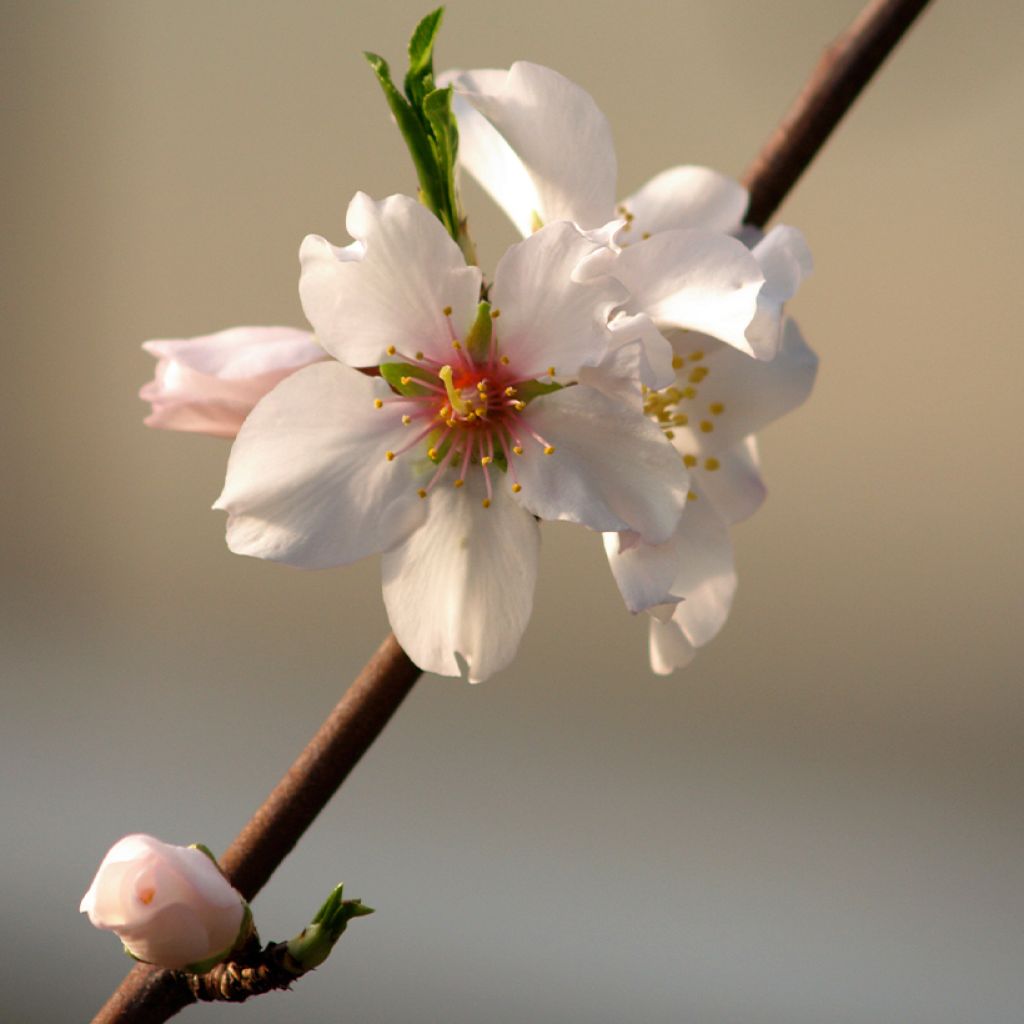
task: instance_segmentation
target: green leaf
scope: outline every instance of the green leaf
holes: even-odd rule
[[[530,380],[517,385],[518,397],[523,401],[528,402],[540,396],[550,394],[562,389],[563,386],[555,382],[545,383],[535,380]]]
[[[423,97],[433,89],[433,48],[441,23],[444,11],[442,6],[424,17],[416,27],[408,45],[409,66],[405,79],[405,92],[412,106],[417,109],[422,107]]]

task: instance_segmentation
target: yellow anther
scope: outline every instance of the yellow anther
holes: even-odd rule
[[[698,392],[696,388],[689,386],[680,391],[680,398],[685,399],[692,399],[696,397]]]
[[[696,501],[698,497],[697,493],[691,490],[687,494],[687,501]]]
[[[687,379],[694,384],[700,383],[702,381],[708,376],[709,370],[705,367],[697,367],[692,370]]]
[[[550,365],[547,369],[547,374],[553,378],[556,374],[555,367]]]
[[[461,478],[459,478],[454,481],[454,488],[461,488],[464,484],[464,480]]]
[[[543,450],[543,455],[552,455],[556,450],[554,446],[550,445],[546,445]]]
[[[463,416],[471,415],[469,403],[464,400],[454,388],[453,379],[453,372],[450,365],[445,365],[438,372],[439,379],[444,383],[451,408],[456,413]]]
[[[438,457],[438,453],[436,448],[432,447],[427,450],[427,456],[431,461],[436,461]]]
[[[390,462],[394,460],[396,454],[392,451],[388,450],[385,454],[386,460]]]
[[[701,432],[708,433],[712,432],[714,429],[714,424],[710,421],[706,420],[702,420],[699,425]]]
[[[460,351],[462,348],[461,343],[457,340],[453,340],[451,345],[454,350]]]
[[[523,448],[519,445],[515,445],[512,450],[513,450],[514,454],[521,456],[523,453]]]
[[[422,360],[424,357],[424,353],[421,351],[417,351],[415,354],[415,358],[418,360]]]
[[[412,419],[410,415],[407,414],[402,416],[402,421],[403,425],[411,425]]]
[[[522,411],[525,407],[525,402],[517,399],[511,402],[512,406],[518,411]]]
[[[485,497],[482,501],[482,507],[487,510],[491,505],[491,500]]]
[[[697,457],[691,454],[687,454],[683,456],[683,462],[687,467],[691,468],[696,466],[698,462]]]
[[[517,389],[513,386],[509,386],[504,389],[504,395],[509,398],[514,397],[517,393]]]
[[[716,402],[710,404],[709,409],[712,415],[719,415],[724,412],[724,404],[720,402]]]
[[[402,376],[400,379],[400,383],[404,386],[408,386],[413,379],[409,376]]]
[[[483,456],[480,460],[481,466],[486,466],[490,465],[493,461],[493,456]]]
[[[491,315],[492,319],[496,319],[500,316],[501,310],[496,308],[491,310]]]
[[[519,493],[523,487],[518,483],[513,483],[512,488],[511,487],[513,493]]]
[[[690,356],[691,361],[701,361],[704,357],[704,353],[702,350],[698,350],[691,353]]]
[[[643,232],[641,236],[643,240],[647,240],[651,237],[651,233],[649,232]]]
[[[502,355],[499,360],[502,364],[507,366],[510,362],[510,358],[506,355]]]
[[[667,439],[672,440],[675,436],[675,432],[667,428],[664,432]]]
[[[672,359],[672,367],[677,370],[683,367],[685,361],[683,357],[678,355],[674,355]]]
[[[486,393],[488,386],[486,380],[482,380],[477,383],[476,387],[478,391],[482,394]]]
[[[465,417],[466,422],[472,422],[478,419],[477,412],[475,411],[470,411]]]
[[[395,355],[397,351],[395,345],[389,345],[386,349],[387,355]]]
[[[446,317],[451,315],[453,311],[451,306],[450,305],[443,307],[443,313]]]
[[[449,406],[445,405],[440,410],[438,415],[442,419],[446,421],[450,418],[451,411]]]
[[[672,423],[677,426],[686,426],[688,423],[688,416],[685,414],[676,414],[672,416]]]
[[[720,467],[720,461],[713,457],[710,457],[705,460],[704,466],[707,471],[717,471]]]
[[[374,401],[375,408],[379,409],[383,407],[383,400],[377,397]]]
[[[427,490],[421,488],[416,492],[421,499],[425,499],[427,496]]]

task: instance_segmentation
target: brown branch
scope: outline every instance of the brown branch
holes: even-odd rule
[[[246,898],[252,898],[288,854],[387,723],[421,674],[390,635],[285,776],[220,859],[227,875]],[[929,0],[872,0],[848,29],[824,54],[809,82],[743,178],[752,195],[747,222],[760,227],[766,223],[867,82]],[[137,964],[95,1018],[92,1024],[161,1024],[197,998],[182,974]]]
[[[824,52],[811,76],[785,116],[744,174],[742,180],[749,190],[751,197],[746,222],[763,228],[866,85],[930,0],[871,0],[844,33]]]
[[[248,900],[257,894],[386,725],[421,674],[392,636],[388,636],[284,777],[245,826],[219,861],[229,879]],[[121,985],[95,1017],[92,1024],[159,1024],[197,999],[181,973],[138,964],[129,973]]]

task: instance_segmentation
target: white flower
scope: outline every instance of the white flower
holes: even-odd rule
[[[310,332],[286,327],[234,327],[216,333],[190,339],[154,340],[143,343],[143,348],[158,359],[154,379],[141,388],[140,397],[153,405],[145,424],[156,428],[204,433],[222,437],[233,437],[256,402],[282,379],[299,368],[327,358]]]
[[[809,253],[798,230],[776,227],[752,253],[730,235],[739,231],[748,201],[747,191],[735,181],[704,167],[682,166],[663,171],[636,192],[616,204],[616,158],[607,120],[587,92],[555,71],[529,62],[517,62],[508,70],[453,71],[440,78],[453,84],[460,135],[459,161],[506,212],[523,235],[553,219],[569,219],[588,231],[600,228],[616,216],[625,221],[611,239],[618,252],[614,272],[633,296],[626,312],[646,313],[662,327],[702,331],[760,358],[772,358],[781,336],[782,307],[810,268]],[[665,386],[665,346],[660,348],[648,336],[645,384]],[[764,284],[770,270],[775,286]]]
[[[133,834],[120,839],[106,855],[79,908],[97,928],[114,931],[121,938],[128,953],[140,960],[171,969],[180,969],[221,960],[231,952],[248,920],[247,906],[239,893],[230,885],[211,858],[198,848],[173,846],[144,834]]]
[[[801,404],[812,389],[818,362],[793,321],[787,319],[778,353],[772,361],[756,360],[712,338],[689,332],[671,333],[677,379],[673,387],[644,395],[644,409],[662,428],[690,471],[691,495],[674,535],[663,544],[651,544],[630,533],[606,533],[605,546],[615,579],[631,612],[651,611],[650,650],[652,668],[661,675],[688,664],[698,648],[710,641],[725,624],[737,583],[728,528],[756,511],[765,497],[754,434],[770,422]]]
[[[270,392],[245,420],[231,453],[225,488],[215,507],[229,511],[228,542],[231,550],[311,569],[339,565],[382,551],[384,601],[398,640],[421,668],[449,675],[460,674],[460,658],[471,681],[481,680],[511,661],[531,610],[539,541],[536,518],[578,522],[596,531],[632,531],[651,544],[665,543],[676,529],[689,485],[685,467],[658,427],[639,410],[581,381],[585,371],[601,361],[613,340],[607,318],[628,296],[617,280],[586,271],[586,262],[603,248],[567,222],[550,224],[508,250],[497,268],[487,303],[480,303],[481,278],[432,214],[408,197],[394,196],[378,203],[359,193],[348,207],[347,227],[355,242],[341,249],[314,235],[302,243],[300,297],[320,343],[338,360],[301,369]],[[381,364],[380,378],[356,370]]]
[[[803,401],[813,384],[817,361],[793,324],[784,322],[784,306],[811,269],[810,254],[799,230],[781,225],[764,235],[741,227],[749,196],[739,184],[707,168],[684,166],[667,169],[626,199],[615,204],[616,162],[607,121],[587,92],[550,69],[522,62],[508,69],[451,73],[460,128],[460,162],[494,198],[524,234],[553,216],[568,219],[593,232],[617,214],[624,221],[610,238],[610,248],[587,265],[590,272],[611,273],[628,287],[631,297],[612,329],[622,326],[643,339],[616,349],[584,378],[593,386],[644,408],[676,446],[691,474],[690,499],[673,536],[658,545],[629,532],[606,533],[606,549],[619,588],[631,611],[651,611],[651,664],[660,674],[686,664],[725,624],[736,585],[729,526],[754,512],[764,497],[754,432]],[[744,236],[753,246],[748,248],[724,234]],[[651,387],[639,392],[636,377]]]

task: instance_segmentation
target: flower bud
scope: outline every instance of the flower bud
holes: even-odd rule
[[[152,411],[145,421],[150,427],[202,433],[231,438],[236,435],[243,421],[259,399],[283,379],[303,367],[326,358],[326,354],[314,340],[311,332],[286,327],[235,327],[209,335],[183,340],[157,340],[145,342],[142,347],[158,360],[154,379],[140,389],[140,397],[152,404]]]
[[[246,938],[251,927],[251,915],[243,898],[228,882],[211,856],[196,847],[172,846],[145,834],[133,834],[121,839],[109,850],[79,908],[96,927],[116,932],[124,944],[127,953],[139,960],[172,969],[204,970],[228,956],[238,943]]]

